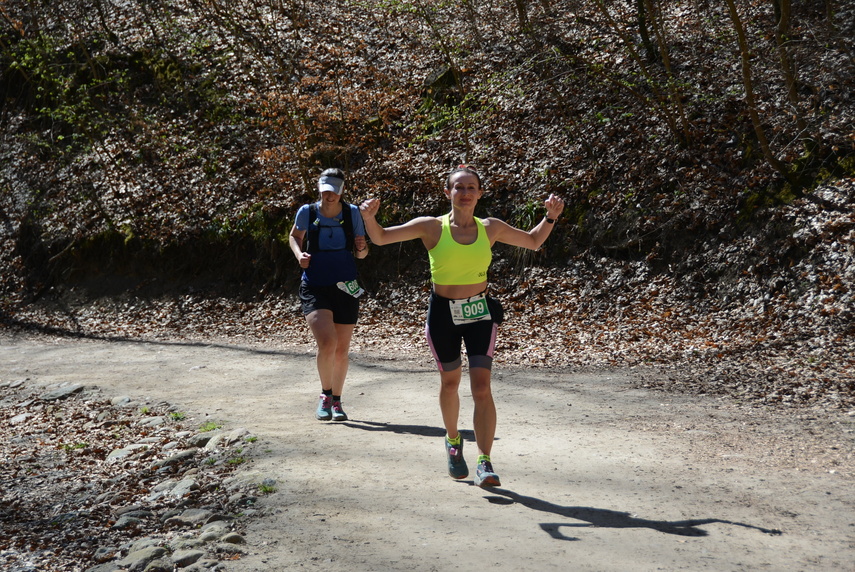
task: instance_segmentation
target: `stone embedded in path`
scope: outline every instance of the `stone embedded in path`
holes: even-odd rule
[[[175,485],[169,493],[171,496],[179,498],[186,496],[194,491],[199,489],[199,487],[195,480],[187,478],[180,481]]]
[[[151,470],[156,470],[157,468],[168,467],[182,464],[192,459],[199,450],[195,448],[183,450],[167,458],[154,461],[151,466]]]
[[[193,526],[207,522],[215,513],[212,511],[205,509],[188,509],[179,515],[171,517],[165,521],[165,526]]]
[[[189,550],[177,550],[172,555],[172,562],[179,568],[184,568],[195,563],[205,555],[205,551],[191,549]]]
[[[121,567],[127,567],[132,572],[143,572],[150,563],[167,555],[167,550],[159,546],[149,547],[129,553],[130,554],[115,564]]]
[[[12,417],[9,421],[9,425],[16,425],[20,424],[24,422],[33,415],[29,413],[23,413]]]
[[[125,458],[142,449],[147,449],[150,447],[145,444],[133,444],[122,448],[114,450],[108,455],[107,460],[109,462],[120,460]]]
[[[78,384],[72,384],[45,393],[40,396],[40,399],[47,401],[53,401],[63,399],[68,397],[83,390],[83,386]]]
[[[119,407],[124,407],[129,406],[132,402],[130,396],[116,396],[111,399],[111,405]]]

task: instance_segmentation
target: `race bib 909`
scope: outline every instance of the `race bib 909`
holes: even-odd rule
[[[483,294],[463,300],[449,300],[451,314],[454,324],[457,325],[492,319],[491,315],[485,294]]]

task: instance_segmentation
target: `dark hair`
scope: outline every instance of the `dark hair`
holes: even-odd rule
[[[344,173],[341,169],[335,168],[328,168],[322,172],[319,176],[319,178],[324,176],[335,177],[340,179],[346,182]]]
[[[452,170],[447,177],[446,182],[446,189],[450,189],[450,182],[452,177],[458,173],[463,172],[475,176],[478,181],[479,188],[483,186],[480,175],[476,172],[474,168],[468,165],[459,165],[456,169]]]

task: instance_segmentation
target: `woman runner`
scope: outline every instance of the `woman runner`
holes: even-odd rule
[[[539,249],[549,236],[556,220],[564,208],[564,200],[552,194],[545,200],[546,216],[528,233],[493,217],[482,219],[475,217],[474,210],[483,192],[479,175],[474,169],[461,165],[447,177],[445,192],[451,203],[451,212],[441,217],[421,216],[400,225],[384,228],[375,220],[381,201],[373,197],[360,205],[368,235],[375,245],[385,245],[419,238],[429,253],[432,285],[425,330],[428,343],[439,370],[441,384],[439,402],[446,433],[445,444],[450,477],[457,479],[467,478],[469,471],[462,452],[463,442],[458,430],[460,404],[458,390],[462,375],[461,342],[465,343],[468,357],[470,386],[474,403],[474,433],[479,454],[474,483],[482,487],[500,486],[500,480],[492,466],[490,455],[496,430],[497,414],[491,391],[491,369],[498,325],[502,320],[501,305],[487,295],[487,271],[492,259],[492,246],[498,242],[533,250]]]
[[[318,346],[316,361],[322,389],[315,415],[320,420],[344,421],[348,418],[342,407],[341,397],[349,364],[349,347],[359,311],[358,297],[363,293],[356,280],[357,274],[355,258],[361,259],[367,256],[368,250],[363,221],[358,208],[343,201],[344,173],[338,169],[327,169],[321,175],[318,182],[320,200],[316,203],[300,206],[289,237],[290,248],[303,271],[299,292],[303,312]]]

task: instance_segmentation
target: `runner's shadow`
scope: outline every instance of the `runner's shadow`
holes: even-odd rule
[[[754,529],[770,535],[781,535],[782,531],[775,529],[767,529],[747,524],[714,518],[685,520],[681,521],[660,521],[638,518],[624,512],[588,507],[562,506],[529,496],[524,496],[509,490],[497,488],[490,491],[500,496],[489,496],[485,497],[490,503],[507,504],[517,503],[532,509],[584,522],[580,523],[540,523],[540,527],[555,539],[572,541],[580,538],[567,536],[560,531],[561,527],[639,528],[647,528],[668,534],[697,537],[708,536],[707,532],[696,527],[707,524],[720,523]]]
[[[11,329],[42,334],[62,338],[79,339],[118,343],[136,344],[142,346],[185,347],[212,348],[254,354],[302,358],[306,356],[305,352],[296,350],[268,349],[241,346],[223,343],[213,343],[205,341],[195,341],[185,340],[177,341],[137,338],[129,336],[107,335],[81,332],[65,328],[39,324],[4,315],[0,308],[0,324]]]
[[[405,425],[356,420],[351,419],[348,421],[336,423],[336,425],[342,425],[367,431],[384,431],[399,434],[408,434],[433,437],[441,437],[445,436],[445,429],[441,427],[435,427],[420,425]],[[459,432],[466,438],[466,431]]]

